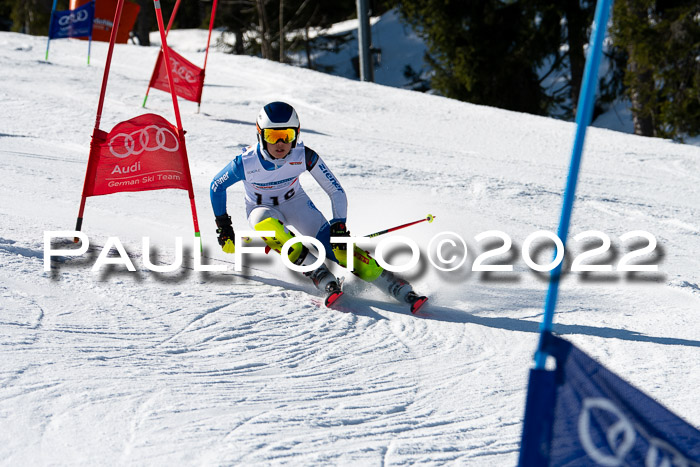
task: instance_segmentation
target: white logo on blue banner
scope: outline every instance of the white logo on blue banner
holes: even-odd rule
[[[63,15],[59,17],[58,22],[61,27],[65,27],[71,25],[77,24],[86,21],[89,17],[89,12],[86,10],[78,10],[74,11],[70,11],[69,14]]]
[[[586,398],[583,402],[578,425],[579,439],[588,456],[600,465],[608,467],[614,467],[622,465],[625,457],[632,449],[636,436],[633,426],[620,410],[608,399],[602,398]],[[615,421],[606,431],[607,447],[614,455],[606,454],[594,444],[591,434],[591,412],[595,409],[606,411],[613,415]]]
[[[86,37],[91,36],[92,32],[94,16],[95,2],[92,1],[73,10],[58,11],[54,11],[50,27],[49,38],[53,39],[73,37]]]
[[[543,350],[556,359],[556,370],[531,369],[519,463],[521,467],[567,466],[580,467],[596,465],[608,467],[629,466],[662,467],[700,467],[700,431],[604,367],[566,340],[545,331],[543,335]]]
[[[616,467],[626,465],[625,458],[632,450],[637,439],[637,431],[631,422],[613,402],[605,398],[586,398],[583,402],[578,422],[579,439],[587,455],[599,465],[607,467]],[[645,466],[651,467],[660,466],[671,466],[685,467],[698,464],[692,462],[675,449],[668,442],[652,436],[646,435],[641,427],[638,426],[640,438],[649,444],[645,458]],[[614,455],[608,454],[594,444],[591,434],[593,429],[591,425],[592,412],[594,409],[606,411],[611,415],[614,422],[610,424],[605,433],[608,448]]]

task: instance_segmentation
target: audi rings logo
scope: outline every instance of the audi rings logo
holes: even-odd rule
[[[80,11],[63,16],[58,20],[59,25],[63,27],[74,23],[81,22],[87,20],[89,16],[89,12],[86,10],[82,10]]]
[[[686,467],[693,464],[666,441],[651,436],[642,429],[636,430],[633,424],[618,407],[607,398],[585,398],[583,404],[578,423],[579,440],[587,455],[599,465],[610,467],[629,465],[624,459],[633,449],[637,440],[637,434],[648,444],[645,460],[645,466],[669,466]],[[605,429],[605,440],[608,446],[596,446],[591,431],[593,425],[598,425],[593,431],[601,430],[600,417],[595,417],[595,422],[591,422],[593,410],[607,412],[607,418],[612,420]]]
[[[184,80],[189,83],[196,83],[197,81],[194,76],[192,72],[188,70],[178,62],[175,58],[171,57],[170,59],[171,67],[171,71],[180,78]]]
[[[633,447],[636,435],[633,426],[625,416],[610,400],[603,398],[588,398],[583,401],[582,410],[578,420],[579,437],[582,445],[588,456],[600,465],[611,467],[623,465],[623,460]],[[617,421],[610,424],[606,432],[607,449],[601,449],[596,446],[591,435],[591,412],[595,409],[606,411]],[[606,453],[609,449],[613,454]]]
[[[169,152],[175,152],[179,150],[179,142],[177,137],[171,130],[153,125],[149,125],[130,134],[120,133],[114,136],[109,143],[109,149],[112,155],[118,158],[125,158],[134,155],[138,155],[146,151],[151,151],[163,150]]]

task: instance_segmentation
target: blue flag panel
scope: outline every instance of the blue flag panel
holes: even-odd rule
[[[95,2],[92,1],[73,10],[55,11],[52,16],[49,34],[49,39],[54,39],[74,37],[90,37],[92,34],[95,6]]]
[[[544,351],[556,358],[557,369],[553,371],[538,369],[531,370],[527,397],[519,466],[669,466],[700,467],[700,432],[690,425],[598,363],[572,344],[547,332],[543,336]]]

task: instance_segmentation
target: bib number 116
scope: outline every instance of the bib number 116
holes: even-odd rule
[[[293,188],[284,194],[283,198],[286,202],[296,194]],[[264,204],[263,201],[263,195],[260,193],[255,193],[256,197],[256,205],[260,205]],[[268,197],[271,201],[272,205],[275,206],[279,205],[279,196],[272,196]],[[266,205],[270,203],[265,203]]]

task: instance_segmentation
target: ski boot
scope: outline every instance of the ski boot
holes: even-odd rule
[[[323,263],[320,267],[315,270],[303,273],[312,280],[317,288],[326,294],[325,303],[326,307],[330,307],[343,294],[340,282],[329,270]],[[294,234],[286,229],[280,220],[273,218],[266,218],[255,225],[255,230],[272,231],[275,233],[275,237],[262,237],[269,248],[280,254],[284,243],[293,238]],[[297,243],[290,248],[288,254],[289,261],[296,265],[305,266],[315,263],[317,259],[303,244]]]
[[[408,303],[410,306],[411,313],[415,314],[429,298],[419,295],[413,291],[411,285],[406,281],[397,277],[389,271],[383,270],[380,276],[372,283],[382,290],[388,293],[394,297],[400,302]]]
[[[424,304],[428,301],[428,297],[419,295],[411,290],[406,296],[405,300],[410,304],[411,309],[411,313],[416,314]]]
[[[341,290],[341,286],[338,282],[334,281],[327,284],[326,289],[327,295],[324,302],[326,307],[330,307],[343,295],[343,291]]]
[[[313,271],[302,273],[311,279],[316,287],[327,294],[324,302],[326,307],[329,307],[343,295],[340,283],[336,277],[330,272],[326,266],[322,264],[320,267]]]

